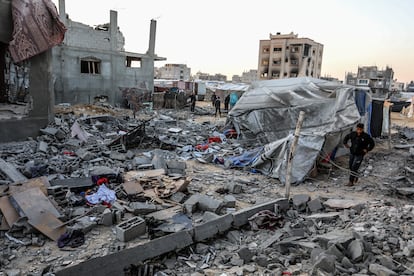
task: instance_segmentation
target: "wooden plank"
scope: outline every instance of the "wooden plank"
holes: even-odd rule
[[[30,221],[37,218],[42,214],[48,212],[52,214],[56,217],[60,217],[61,216],[54,206],[41,190],[40,188],[34,187],[36,188],[31,188],[21,192],[11,195],[10,199],[11,203],[16,209],[20,216],[27,216]]]
[[[122,186],[127,194],[130,195],[135,195],[143,192],[143,188],[142,187],[139,183],[140,182],[134,181],[130,181],[123,183]]]
[[[154,170],[150,170],[136,171],[131,171],[127,172],[124,176],[124,180],[127,181],[135,180],[145,178],[155,178],[164,175],[166,173],[164,169],[158,169]]]
[[[21,182],[27,180],[27,178],[16,169],[13,165],[1,158],[0,159],[0,171],[1,171],[9,178],[14,182]]]
[[[9,188],[10,194],[13,194],[22,192],[28,189],[35,188],[39,188],[43,193],[43,194],[47,196],[47,189],[50,185],[49,181],[48,181],[47,177],[43,176],[42,177],[34,178],[23,182],[12,184],[14,185],[9,185]]]
[[[34,218],[29,219],[28,222],[31,225],[43,234],[49,238],[54,241],[57,241],[61,235],[65,233],[66,229],[66,226],[62,226],[62,222],[58,219],[52,214],[47,211]]]
[[[9,197],[5,196],[4,196],[0,198],[0,209],[3,215],[3,216],[7,222],[8,225],[11,226],[19,219],[19,216],[15,209],[12,205],[9,199]]]
[[[4,216],[3,215],[0,227],[0,231],[7,231],[11,228],[10,227],[7,222]]]

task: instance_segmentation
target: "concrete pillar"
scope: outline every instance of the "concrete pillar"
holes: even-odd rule
[[[150,30],[149,47],[147,52],[148,56],[149,54],[152,58],[155,54],[155,46],[156,28],[156,20],[152,19],[151,21]]]
[[[109,27],[111,46],[112,50],[116,50],[117,48],[117,42],[118,24],[118,15],[117,11],[111,10],[110,13],[110,29]]]
[[[59,0],[59,16],[62,22],[66,25],[66,15],[65,4],[65,0]]]

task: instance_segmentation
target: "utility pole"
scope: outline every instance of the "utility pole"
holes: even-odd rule
[[[305,113],[304,111],[300,111],[298,120],[297,122],[293,140],[288,154],[287,167],[286,176],[285,180],[286,192],[285,197],[289,200],[290,196],[291,178],[292,168],[292,164],[297,144],[298,144],[299,136],[300,132],[304,119]]]

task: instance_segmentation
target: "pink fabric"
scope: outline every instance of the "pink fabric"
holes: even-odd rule
[[[9,50],[13,59],[13,61],[17,63],[32,57],[49,49],[63,41],[66,28],[63,23],[59,20],[59,16],[56,8],[51,0],[12,0],[13,37],[12,41],[9,44]]]

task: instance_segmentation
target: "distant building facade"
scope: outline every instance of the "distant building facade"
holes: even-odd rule
[[[351,85],[363,87],[369,87],[373,93],[382,96],[387,95],[387,93],[391,91],[393,81],[394,73],[393,69],[387,66],[385,69],[379,70],[377,66],[363,66],[358,68],[358,73],[347,73],[346,76],[345,83]]]
[[[251,70],[243,72],[241,78],[241,82],[244,83],[251,83],[258,80],[258,71],[254,69],[251,69]]]
[[[306,76],[320,78],[321,72],[323,52],[323,45],[308,38],[299,38],[297,34],[282,34],[278,33],[275,35],[270,34],[270,39],[266,40],[260,40],[259,52],[258,69],[257,75],[259,79],[263,80],[268,79],[279,79],[293,77],[301,77]]]
[[[156,77],[160,79],[177,80],[189,81],[191,77],[191,68],[188,68],[186,64],[166,64],[162,67],[158,68]]]
[[[211,75],[207,73],[197,72],[194,77],[196,79],[208,81],[219,81],[226,82],[228,77],[222,74],[216,73],[218,74]]]
[[[241,83],[242,81],[242,79],[240,75],[233,75],[232,78],[232,83]]]

